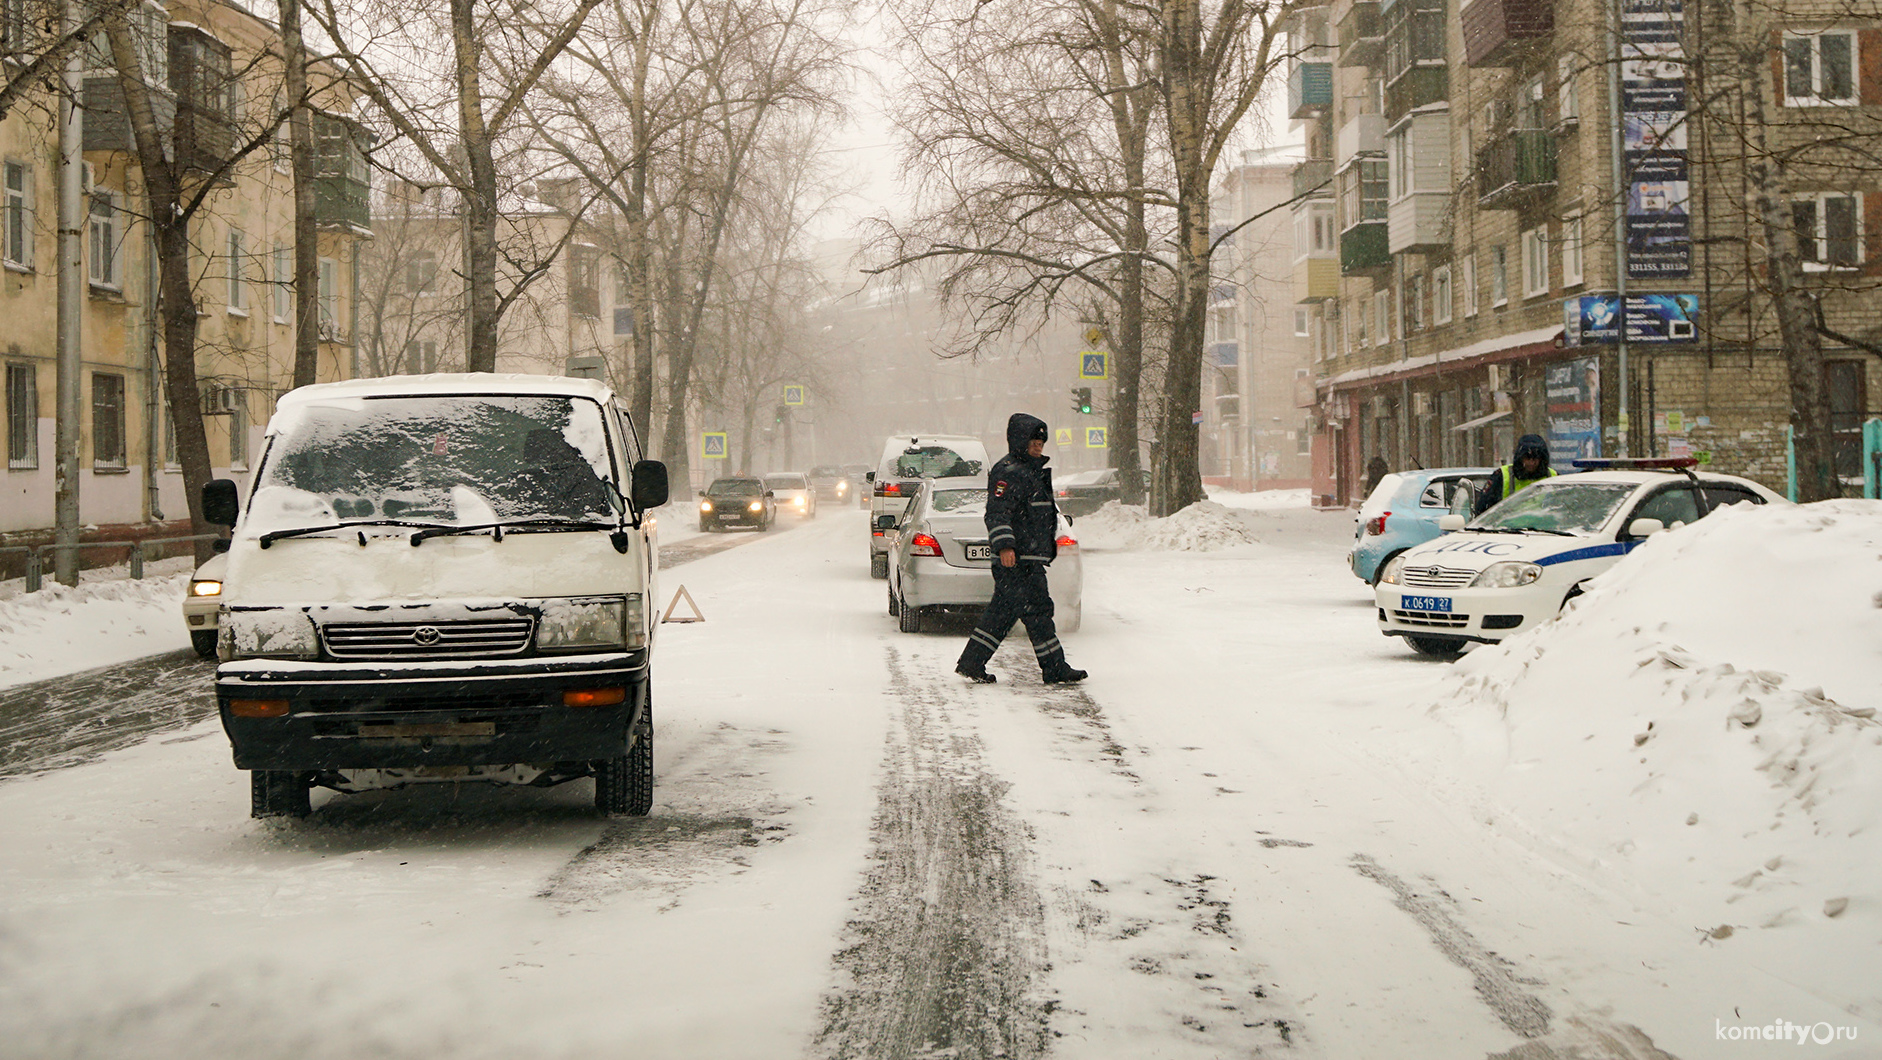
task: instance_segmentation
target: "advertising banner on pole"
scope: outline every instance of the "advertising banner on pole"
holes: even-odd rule
[[[1572,459],[1601,456],[1599,362],[1597,357],[1584,357],[1556,362],[1547,366],[1545,373],[1545,400],[1551,465],[1567,468]]]
[[[1627,274],[1630,279],[1685,278],[1691,274],[1690,178],[1688,172],[1688,104],[1684,73],[1682,0],[1622,0],[1621,83]]]

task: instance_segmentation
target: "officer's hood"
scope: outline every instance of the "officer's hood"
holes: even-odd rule
[[[1550,469],[1550,455],[1546,441],[1541,436],[1534,434],[1525,434],[1517,441],[1511,464],[1513,472],[1519,477],[1530,478],[1545,477]],[[1522,461],[1527,456],[1535,456],[1541,461],[1533,477],[1523,472]]]
[[[1006,434],[1010,454],[1017,458],[1027,458],[1030,440],[1036,439],[1044,441],[1049,439],[1048,426],[1043,420],[1025,413],[1014,413],[1009,419]]]

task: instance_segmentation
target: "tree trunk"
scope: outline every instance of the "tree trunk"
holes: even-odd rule
[[[294,275],[293,286],[295,310],[293,387],[312,385],[317,377],[319,331],[318,248],[315,215],[315,150],[305,68],[306,56],[301,30],[300,0],[279,0],[286,75],[286,92],[292,109],[289,120],[291,165],[294,196]]]
[[[482,50],[476,35],[473,0],[451,0],[459,122],[469,181],[464,191],[466,222],[466,258],[468,317],[466,368],[473,372],[495,372],[499,319],[496,284],[498,203],[497,182],[491,140],[484,118],[480,67]]]
[[[1204,498],[1198,467],[1198,429],[1190,415],[1199,407],[1203,329],[1209,286],[1209,176],[1206,145],[1208,96],[1200,82],[1200,11],[1197,0],[1163,0],[1165,84],[1171,146],[1177,186],[1177,277],[1168,362],[1164,382],[1164,407],[1155,472],[1157,482],[1151,515],[1166,516]]]

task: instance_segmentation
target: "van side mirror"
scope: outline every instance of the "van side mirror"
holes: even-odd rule
[[[215,479],[201,486],[201,501],[204,520],[212,524],[232,528],[239,519],[239,496],[236,482],[228,479]]]
[[[865,473],[864,478],[865,482],[870,483],[875,482],[875,471],[869,471]]]
[[[669,488],[667,468],[663,462],[652,460],[641,460],[632,467],[630,498],[637,509],[646,510],[659,507],[667,503],[669,496]]]
[[[1446,533],[1460,531],[1466,526],[1466,519],[1461,515],[1452,513],[1439,517],[1438,526],[1441,532]]]
[[[897,518],[894,514],[882,514],[875,517],[875,528],[879,530],[885,530],[892,529],[896,526]]]
[[[1636,518],[1630,522],[1627,528],[1627,533],[1633,538],[1644,538],[1665,530],[1665,525],[1660,519],[1646,518]]]

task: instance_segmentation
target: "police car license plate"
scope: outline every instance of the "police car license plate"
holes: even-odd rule
[[[1443,612],[1447,613],[1452,611],[1452,598],[1446,597],[1420,596],[1403,595],[1401,602],[1402,609],[1410,611],[1437,612]]]
[[[992,556],[991,544],[969,544],[964,546],[967,560],[990,560]]]

